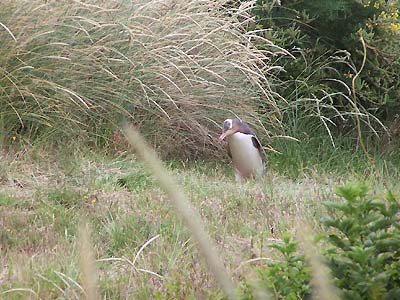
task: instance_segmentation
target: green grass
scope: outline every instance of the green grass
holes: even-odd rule
[[[92,244],[99,274],[98,281],[100,292],[104,299],[146,298],[161,299],[188,299],[203,296],[207,299],[219,299],[222,295],[213,277],[209,274],[190,234],[161,190],[134,156],[106,157],[89,151],[77,150],[73,153],[59,148],[56,155],[37,148],[22,156],[3,155],[0,166],[4,170],[0,188],[1,240],[1,274],[0,295],[6,299],[25,299],[36,294],[42,299],[78,299],[83,295],[80,286],[82,277],[79,265],[78,223],[85,219],[92,228]],[[253,266],[261,266],[262,262],[246,263],[249,259],[270,256],[265,246],[272,241],[281,239],[283,232],[294,232],[299,220],[307,220],[316,232],[321,232],[320,217],[328,212],[321,202],[337,199],[333,192],[335,188],[347,181],[364,179],[377,194],[383,194],[386,186],[392,187],[394,192],[399,192],[397,184],[399,177],[398,172],[387,172],[397,165],[397,159],[384,158],[369,166],[367,171],[360,167],[364,159],[359,152],[351,153],[340,148],[319,156],[305,155],[311,151],[290,142],[282,149],[283,155],[269,155],[269,171],[264,181],[235,184],[232,169],[218,162],[181,163],[172,161],[169,168],[207,225],[207,231],[217,244],[225,265],[236,283],[244,276],[251,276]],[[158,235],[155,239],[134,259],[142,245]]]
[[[275,149],[281,153],[269,153],[270,164],[272,168],[291,178],[297,178],[307,174],[312,176],[316,174],[331,174],[337,176],[347,176],[350,174],[356,178],[361,180],[366,177],[381,177],[378,179],[397,177],[400,175],[398,167],[400,164],[400,156],[398,151],[385,151],[385,145],[379,144],[382,141],[378,139],[365,138],[369,150],[370,160],[365,154],[358,143],[356,137],[339,135],[335,139],[335,146],[333,147],[331,141],[318,130],[313,132],[309,129],[292,132],[291,136],[296,138],[300,141],[289,141],[277,140],[273,145]],[[389,145],[392,147],[398,147],[395,145]]]
[[[206,230],[219,249],[221,258],[235,283],[252,275],[254,266],[263,262],[251,258],[274,259],[265,247],[269,243],[279,242],[285,232],[293,233],[299,225],[299,220],[307,220],[315,232],[321,232],[320,217],[328,212],[321,202],[337,199],[332,191],[347,181],[366,181],[378,195],[387,188],[398,191],[400,159],[396,151],[381,152],[374,142],[367,140],[373,162],[366,158],[353,137],[335,138],[336,148],[327,137],[335,131],[328,125],[323,133],[313,127],[331,124],[326,118],[338,114],[333,108],[335,92],[323,96],[328,103],[320,113],[320,99],[297,98],[289,103],[271,91],[274,77],[279,66],[270,66],[270,58],[286,52],[244,28],[252,20],[246,5],[231,11],[213,1],[181,1],[169,6],[157,1],[122,1],[70,2],[5,0],[0,11],[0,69],[0,124],[0,299],[81,299],[88,280],[98,276],[99,289],[103,299],[224,299],[217,281],[208,270],[204,253],[200,254],[194,230],[178,216],[174,205],[161,190],[174,194],[173,186],[157,186],[157,172],[152,174],[134,155],[127,154],[128,145],[118,129],[121,122],[128,120],[139,127],[162,156],[175,158],[166,165],[206,224]],[[264,142],[283,154],[268,153],[268,173],[264,181],[235,184],[231,167],[220,161],[222,148],[216,137],[222,120],[235,114],[254,124],[260,136],[270,138]],[[301,141],[295,142],[274,139],[276,132],[283,132],[281,125],[297,129],[287,133]],[[268,44],[268,52],[259,51],[252,42]],[[91,271],[91,252],[96,259],[97,273]],[[308,128],[301,132],[301,120],[306,117]],[[215,161],[195,161],[200,157],[216,157]],[[298,88],[288,90],[297,96]],[[83,231],[86,222],[92,230]],[[91,241],[84,235],[91,231]],[[310,92],[307,82],[303,87]]]

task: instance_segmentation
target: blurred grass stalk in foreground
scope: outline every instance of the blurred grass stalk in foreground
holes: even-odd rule
[[[199,214],[194,210],[186,196],[174,180],[172,176],[166,169],[154,150],[150,148],[137,130],[133,126],[125,125],[123,131],[129,143],[134,149],[138,156],[142,159],[157,181],[162,189],[168,196],[170,200],[174,205],[178,214],[184,221],[189,230],[196,241],[200,251],[204,257],[210,270],[217,280],[224,292],[228,295],[229,299],[235,299],[235,287],[222,262],[218,257],[218,252],[215,246],[204,229],[205,225],[202,221]]]
[[[80,234],[79,240],[80,252],[80,266],[82,274],[82,278],[83,288],[86,300],[95,300],[100,299],[99,293],[97,287],[97,281],[98,273],[95,266],[94,256],[93,249],[90,239],[90,235],[91,231],[88,223],[82,222],[79,232]]]
[[[313,295],[313,299],[334,300],[339,298],[335,289],[333,283],[331,276],[327,267],[322,261],[322,256],[319,250],[316,245],[314,237],[314,233],[309,224],[306,220],[299,220],[298,225],[296,229],[297,233],[297,237],[304,251],[305,256],[308,263],[311,269],[312,278],[311,280]]]

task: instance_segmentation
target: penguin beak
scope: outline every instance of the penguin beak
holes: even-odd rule
[[[220,134],[219,140],[222,141],[229,135],[233,133],[233,130],[231,129],[227,129],[229,130],[224,130],[221,135]]]

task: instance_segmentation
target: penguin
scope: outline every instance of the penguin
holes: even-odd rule
[[[235,169],[235,175],[236,181],[242,181],[247,179],[258,178],[262,177],[265,173],[265,153],[260,141],[247,123],[243,122],[237,118],[226,119],[223,124],[223,131],[219,138],[220,141],[227,140],[228,150],[228,154],[231,158]]]

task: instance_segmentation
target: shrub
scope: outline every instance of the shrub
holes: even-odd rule
[[[325,218],[324,222],[329,232],[328,240],[330,247],[326,255],[337,285],[343,292],[343,299],[400,299],[400,226],[398,220],[400,209],[400,202],[394,198],[392,194],[388,193],[385,202],[371,199],[367,194],[367,187],[362,185],[349,184],[338,189],[338,194],[344,198],[344,202],[329,202],[325,205],[334,211],[334,216]]]
[[[271,294],[275,295],[274,299],[297,300],[302,300],[311,299],[310,276],[310,270],[306,265],[304,256],[297,254],[297,243],[288,235],[284,235],[282,243],[275,243],[270,245],[270,248],[277,250],[278,254],[282,257],[281,261],[270,261],[267,266],[262,268],[258,268],[257,272],[259,276],[259,286],[260,288],[269,290]],[[240,299],[259,299],[253,297],[253,290],[247,283],[241,292]]]
[[[274,1],[258,0],[257,5],[253,12],[257,19],[257,29],[267,29],[265,37],[289,51],[291,55],[284,59],[278,58],[279,64],[284,66],[286,72],[280,72],[276,77],[282,82],[276,86],[279,93],[288,100],[288,105],[283,108],[288,124],[295,128],[299,122],[312,123],[309,130],[312,133],[316,125],[325,127],[329,134],[335,129],[342,133],[354,128],[354,115],[359,118],[370,132],[378,132],[383,129],[382,123],[387,120],[391,121],[399,110],[399,83],[398,76],[400,68],[398,36],[400,32],[399,1],[368,0],[362,1],[349,0],[307,1],[302,0],[290,1]],[[360,36],[361,34],[366,45],[366,63],[361,71],[364,54]],[[360,75],[355,79],[354,89],[357,102],[356,106],[352,88],[353,78],[360,69]]]
[[[322,240],[326,249],[324,256],[335,284],[339,289],[341,299],[363,300],[394,299],[400,299],[400,225],[399,221],[400,209],[400,203],[389,191],[384,202],[372,199],[367,193],[368,189],[365,185],[351,183],[337,189],[337,194],[343,198],[343,202],[325,202],[326,207],[330,210],[330,216],[323,217],[323,222],[327,230],[326,234],[321,234]],[[278,250],[279,254],[283,257],[282,261],[272,261],[266,266],[256,268],[259,278],[259,285],[274,294],[276,299],[311,299],[310,270],[306,263],[303,255],[297,254],[297,243],[288,236],[285,236],[282,244],[273,244],[272,247]],[[253,299],[254,290],[246,281],[241,290],[240,299]]]
[[[176,152],[189,156],[199,155],[216,148],[211,147],[216,140],[211,135],[223,119],[235,113],[247,120],[257,118],[257,110],[262,97],[262,105],[273,111],[276,107],[265,76],[269,67],[262,52],[251,45],[254,35],[247,34],[244,29],[250,18],[246,4],[227,12],[223,5],[210,0],[170,1],[60,1],[21,1],[7,0],[1,2],[0,19],[0,63],[1,67],[0,86],[0,124],[2,128],[2,138],[7,139],[18,134],[28,138],[46,134],[47,140],[60,141],[60,137],[72,137],[77,136],[100,145],[108,144],[116,127],[125,119],[140,127],[156,146],[162,146],[164,155]]]

